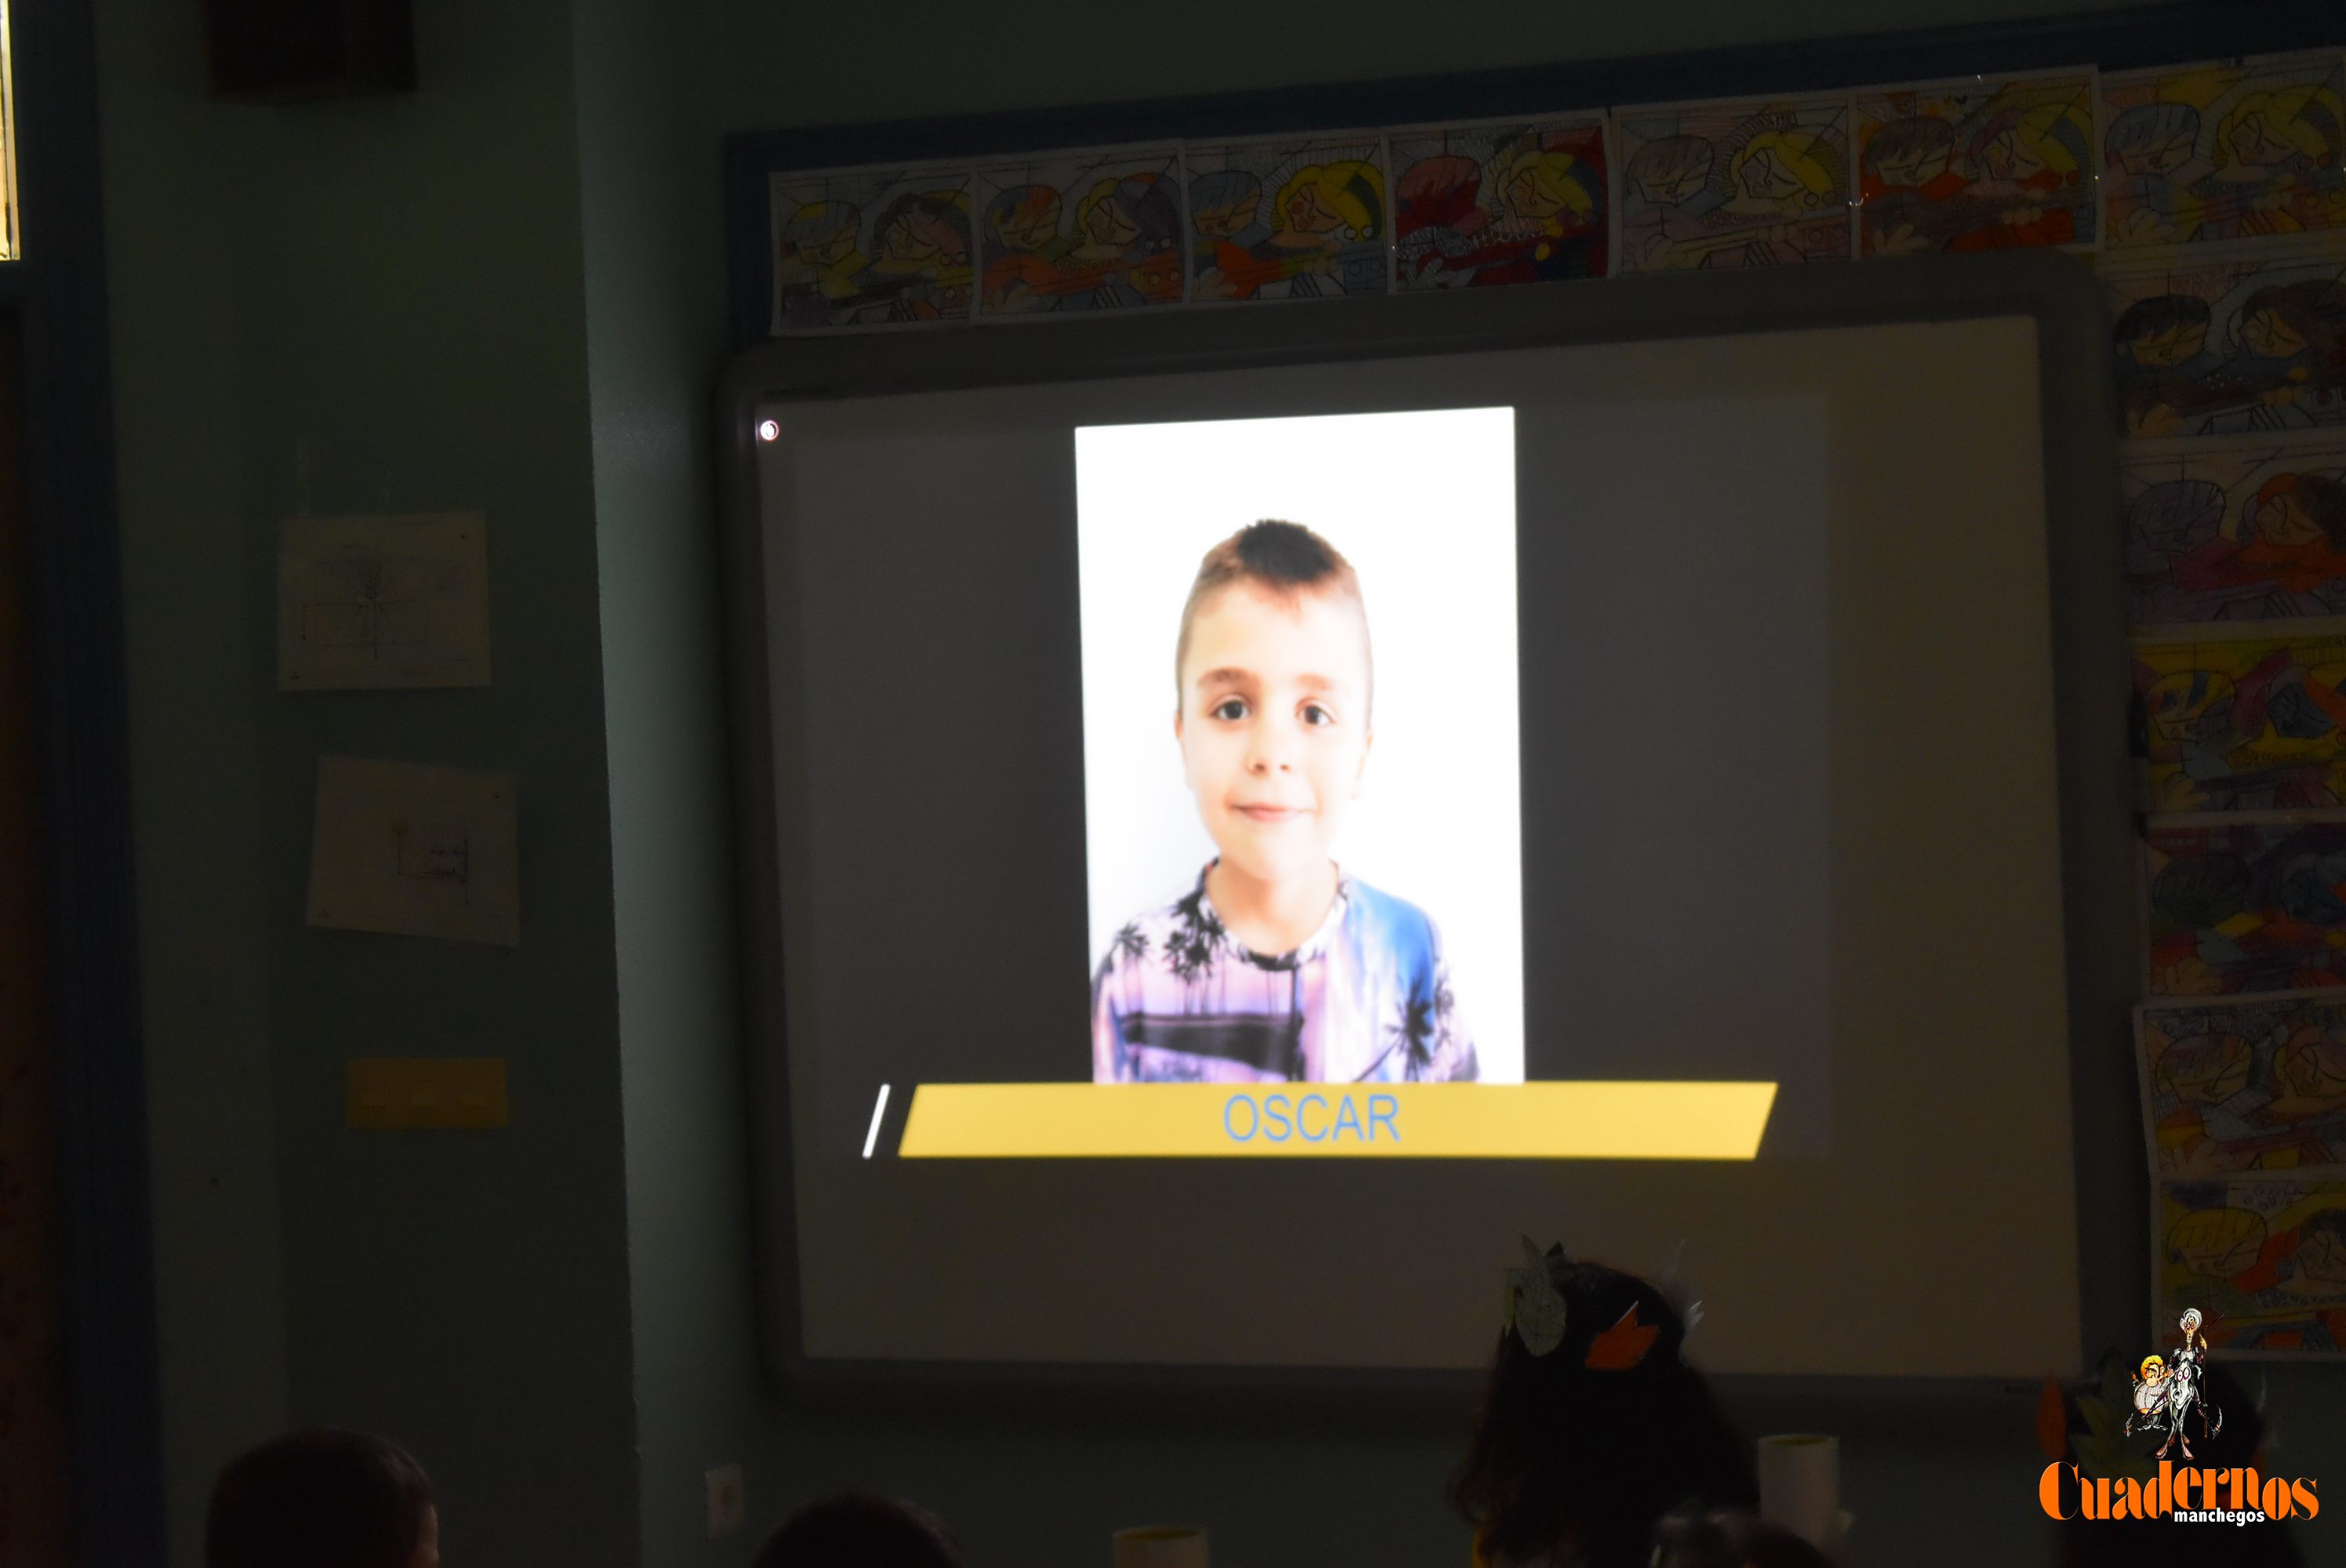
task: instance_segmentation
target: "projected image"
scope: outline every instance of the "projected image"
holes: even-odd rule
[[[1090,1075],[1096,1083],[1524,1081],[1515,623],[1514,411],[1502,408],[1085,428],[1076,432],[1092,1014]]]

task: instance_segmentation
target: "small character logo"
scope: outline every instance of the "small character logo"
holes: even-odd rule
[[[2186,1419],[2197,1410],[2204,1440],[2222,1431],[2223,1413],[2205,1398],[2202,1386],[2207,1347],[2198,1309],[2187,1309],[2179,1321],[2184,1342],[2170,1362],[2155,1354],[2145,1358],[2135,1375],[2134,1409],[2125,1423],[2125,1434],[2130,1436],[2137,1429],[2168,1434],[2155,1456],[2163,1460],[2178,1442],[2185,1461],[2194,1457],[2185,1430]]]

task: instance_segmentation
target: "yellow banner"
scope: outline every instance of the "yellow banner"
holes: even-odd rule
[[[1751,1159],[1759,1148],[1777,1090],[1775,1083],[1585,1081],[1497,1084],[922,1084],[916,1088],[897,1153],[907,1158],[1037,1157],[1356,1157]]]

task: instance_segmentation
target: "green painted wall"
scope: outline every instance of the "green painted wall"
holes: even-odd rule
[[[777,1410],[757,1384],[735,1042],[708,401],[725,341],[717,158],[724,131],[1244,89],[2091,11],[2075,0],[1805,0],[1591,5],[1353,6],[1349,25],[1218,0],[1172,18],[1062,0],[987,9],[913,0],[857,23],[769,0],[417,2],[423,91],[398,99],[280,110],[219,106],[204,97],[195,8],[177,0],[97,0],[167,1431],[177,1563],[190,1565],[209,1474],[234,1450],[292,1420],[360,1423],[412,1443],[443,1488],[451,1563],[744,1564],[759,1534],[805,1497],[852,1483],[921,1497],[955,1523],[979,1565],[1097,1563],[1112,1526],[1161,1517],[1208,1521],[1222,1563],[1456,1563],[1464,1541],[1438,1498],[1459,1434],[1317,1428],[1179,1431],[1148,1417],[1080,1426],[1025,1417],[816,1419]],[[283,697],[271,688],[275,526],[286,514],[478,507],[490,517],[496,685],[480,692]],[[521,779],[524,945],[505,950],[309,931],[300,923],[314,756],[332,749],[513,769]],[[2046,1561],[2025,1432],[1995,1444],[1920,1434],[1849,1448],[1861,1565]],[[501,1054],[512,1062],[514,1127],[495,1135],[358,1135],[341,1126],[341,1063],[374,1054]],[[2272,1385],[2292,1472],[2346,1472],[2346,1441],[2316,1414],[2346,1403],[2346,1378],[2294,1372]],[[747,1466],[751,1530],[705,1540],[700,1472],[728,1460]],[[1891,1514],[1931,1510],[1929,1532],[1892,1532]]]
[[[886,20],[845,49],[821,14],[767,0],[734,4],[723,81],[729,130],[881,120],[1359,81],[2060,16],[2116,8],[2108,0],[1660,0],[1619,4],[1576,0],[1478,0],[1449,5],[1375,0],[1338,6],[1206,0],[1170,11],[1070,0],[1020,0],[986,6],[913,0],[887,8]]]
[[[106,0],[97,5],[140,882],[170,1492],[177,1561],[193,1563],[201,1499],[221,1458],[291,1420],[385,1431],[423,1455],[442,1486],[457,1561],[631,1563],[636,1523],[620,1086],[570,12],[556,0],[418,7],[423,94],[283,111],[207,102],[197,7],[169,0]],[[284,697],[273,689],[275,533],[288,514],[481,509],[489,520],[495,686],[477,691]],[[307,930],[302,921],[314,768],[331,751],[508,769],[518,775],[525,940],[517,950]],[[359,1135],[342,1125],[342,1063],[354,1054],[500,1054],[510,1061],[514,1126],[496,1135]]]

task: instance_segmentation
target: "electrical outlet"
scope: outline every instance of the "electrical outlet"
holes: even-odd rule
[[[729,1463],[705,1471],[708,1536],[713,1540],[736,1533],[743,1528],[745,1521],[743,1472],[740,1463]]]

